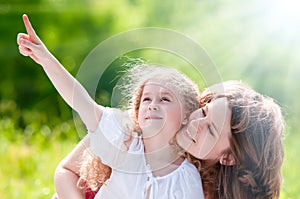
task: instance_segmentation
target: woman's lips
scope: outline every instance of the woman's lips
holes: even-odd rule
[[[184,129],[184,132],[183,132],[185,136],[189,139],[194,143],[196,143],[196,141],[193,137],[188,130],[188,127],[185,131]]]

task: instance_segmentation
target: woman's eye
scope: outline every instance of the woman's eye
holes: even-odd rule
[[[215,137],[215,135],[212,130],[210,125],[208,125],[208,129],[210,134]]]
[[[206,115],[207,115],[205,110],[203,109],[205,108],[201,108],[203,116],[206,117]]]

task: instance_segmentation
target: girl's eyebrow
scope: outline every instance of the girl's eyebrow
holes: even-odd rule
[[[176,95],[172,93],[174,92],[165,89],[161,89],[157,91],[159,92],[158,93],[161,95],[173,95],[171,96]],[[149,92],[149,93],[154,91],[147,91],[146,93],[148,93]]]
[[[164,91],[165,92],[160,92],[161,95],[168,95],[172,96],[174,95],[170,92]]]
[[[172,96],[175,95],[170,92],[164,91],[163,92],[159,92],[160,95],[168,95]],[[147,91],[142,93],[144,94],[142,95],[148,95],[153,93],[153,91]]]

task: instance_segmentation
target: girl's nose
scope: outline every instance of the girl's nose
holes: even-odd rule
[[[152,103],[148,106],[149,111],[150,110],[157,111],[158,110],[158,106]]]

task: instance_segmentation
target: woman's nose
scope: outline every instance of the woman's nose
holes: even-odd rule
[[[191,120],[188,125],[188,128],[192,131],[194,131],[194,133],[198,133],[201,132],[205,125],[209,124],[207,123],[209,122],[207,117],[203,117],[205,118],[200,118]]]

